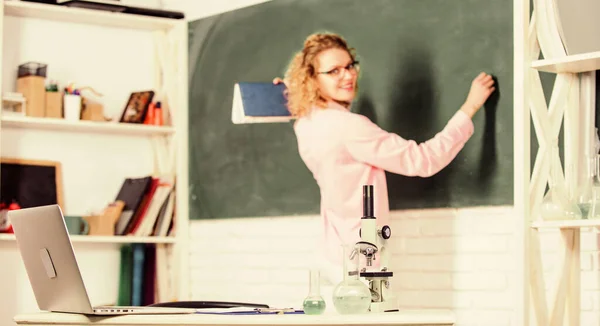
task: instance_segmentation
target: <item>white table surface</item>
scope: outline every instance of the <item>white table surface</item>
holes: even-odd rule
[[[398,312],[372,313],[357,315],[341,315],[333,313],[315,316],[299,314],[275,315],[219,315],[197,314],[171,315],[135,315],[113,316],[106,317],[102,316],[88,316],[77,314],[43,312],[19,315],[14,318],[17,325],[108,325],[114,326],[143,325],[201,325],[205,326],[214,325],[259,325],[282,326],[295,325],[299,326],[310,325],[362,325],[367,326],[371,325],[434,326],[442,325],[447,326],[454,325],[455,321],[453,313],[447,310],[402,310]]]

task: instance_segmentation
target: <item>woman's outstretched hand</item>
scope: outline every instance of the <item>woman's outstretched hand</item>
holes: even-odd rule
[[[495,89],[494,85],[494,81],[491,75],[481,72],[473,81],[469,93],[466,100],[461,109],[464,112],[472,118],[480,109]]]

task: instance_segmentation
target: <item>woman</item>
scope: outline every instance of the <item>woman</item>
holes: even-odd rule
[[[389,206],[385,171],[408,176],[428,177],[437,173],[451,162],[471,136],[474,129],[471,119],[494,90],[494,81],[490,75],[482,73],[474,79],[466,100],[450,120],[442,131],[429,140],[420,144],[381,129],[364,116],[350,112],[350,106],[356,95],[359,70],[354,51],[340,35],[321,33],[309,36],[304,43],[303,49],[291,61],[284,80],[276,78],[273,83],[286,82],[289,111],[297,118],[294,126],[300,156],[313,175],[320,189],[321,201],[320,213],[323,225],[323,245],[318,249],[325,254],[324,276],[334,284],[341,280],[341,244],[359,242],[360,218],[362,214],[362,185],[372,184],[374,188],[374,212],[380,226],[389,224]]]

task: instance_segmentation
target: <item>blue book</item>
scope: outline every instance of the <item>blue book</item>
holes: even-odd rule
[[[133,258],[132,273],[131,306],[143,306],[143,287],[144,273],[145,251],[145,245],[143,244],[137,243],[132,245]]]
[[[232,110],[232,122],[235,124],[260,123],[279,123],[288,122],[293,119],[287,107],[287,100],[284,95],[286,87],[283,83],[275,85],[271,82],[237,82],[234,87],[234,92]]]

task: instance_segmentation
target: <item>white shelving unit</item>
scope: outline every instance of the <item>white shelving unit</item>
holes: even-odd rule
[[[187,148],[188,144],[187,119],[188,104],[187,95],[187,21],[85,9],[18,1],[0,0],[0,27],[3,26],[4,18],[10,16],[14,19],[31,18],[56,22],[66,22],[114,28],[130,29],[152,33],[154,39],[158,47],[169,47],[170,57],[155,61],[162,89],[167,96],[169,107],[172,111],[173,126],[153,126],[110,122],[76,121],[48,118],[36,118],[21,116],[1,116],[0,121],[0,130],[18,130],[25,133],[43,131],[55,134],[65,134],[66,140],[75,133],[79,135],[90,134],[97,138],[102,136],[145,137],[149,142],[160,143],[163,148],[154,149],[157,156],[161,156],[162,164],[156,163],[155,172],[159,174],[166,173],[174,173],[176,177],[175,227],[173,236],[163,237],[105,236],[71,235],[73,243],[104,244],[116,244],[139,243],[154,244],[170,253],[169,264],[173,270],[170,282],[174,287],[175,296],[168,300],[189,300],[188,235],[188,195]],[[0,234],[0,244],[15,242],[14,234]],[[0,77],[0,94],[4,94],[2,81]],[[5,46],[0,32],[0,49]],[[0,57],[0,71],[4,71],[2,65],[3,61]],[[151,52],[134,55],[155,55]],[[110,65],[110,62],[98,62],[97,64]],[[65,141],[61,146],[69,146],[69,142]],[[62,49],[50,49],[55,52]],[[107,197],[107,201],[115,199]]]
[[[549,181],[553,188],[560,188],[570,198],[589,177],[587,170],[588,158],[594,158],[595,120],[595,71],[600,69],[600,51],[569,56],[563,46],[560,30],[560,15],[555,10],[556,0],[535,0],[531,8],[530,1],[514,0],[514,7],[514,155],[515,181],[514,196],[515,210],[519,217],[518,244],[522,249],[517,265],[521,273],[517,285],[523,289],[515,303],[518,319],[515,324],[545,326],[580,325],[581,304],[580,300],[580,237],[582,229],[600,228],[600,219],[558,219],[544,220],[541,206]],[[556,277],[550,285],[551,295],[548,301],[541,255],[540,231],[557,231],[561,238]],[[555,73],[556,78],[548,106],[542,87],[539,72]],[[532,159],[530,150],[531,126],[533,121],[533,131],[539,145],[533,170],[529,169]],[[564,166],[559,165],[560,159],[556,150],[559,143],[559,134],[561,123],[564,129]],[[553,165],[558,166],[561,172],[553,176],[550,172]],[[539,61],[540,53],[545,59]]]
[[[562,229],[585,228],[600,228],[600,220],[595,219],[591,220],[568,220],[546,221],[533,221],[531,225],[533,229]]]
[[[57,6],[53,6],[27,2],[13,1],[4,1],[4,14],[9,16],[35,18],[64,22],[88,24],[110,27],[114,27],[152,31],[163,30],[169,30],[176,27],[180,24],[179,20],[119,13],[94,10],[79,8],[69,8]]]
[[[554,73],[580,73],[598,70],[600,67],[600,52],[595,52],[591,53],[585,53],[576,55],[572,55],[559,58],[536,60],[532,62],[531,67],[540,71]]]
[[[136,243],[159,244],[171,244],[176,243],[177,239],[176,237],[146,237],[124,236],[99,236],[77,235],[70,235],[70,238],[73,243],[108,243],[121,244]],[[15,241],[15,236],[12,234],[0,234],[0,241]]]
[[[63,119],[51,118],[42,118],[11,116],[5,116],[0,119],[2,127],[38,130],[71,131],[89,133],[95,133],[144,136],[153,136],[170,135],[175,133],[175,128],[168,126],[155,126],[139,124],[131,124],[112,122],[82,121],[68,121]]]

